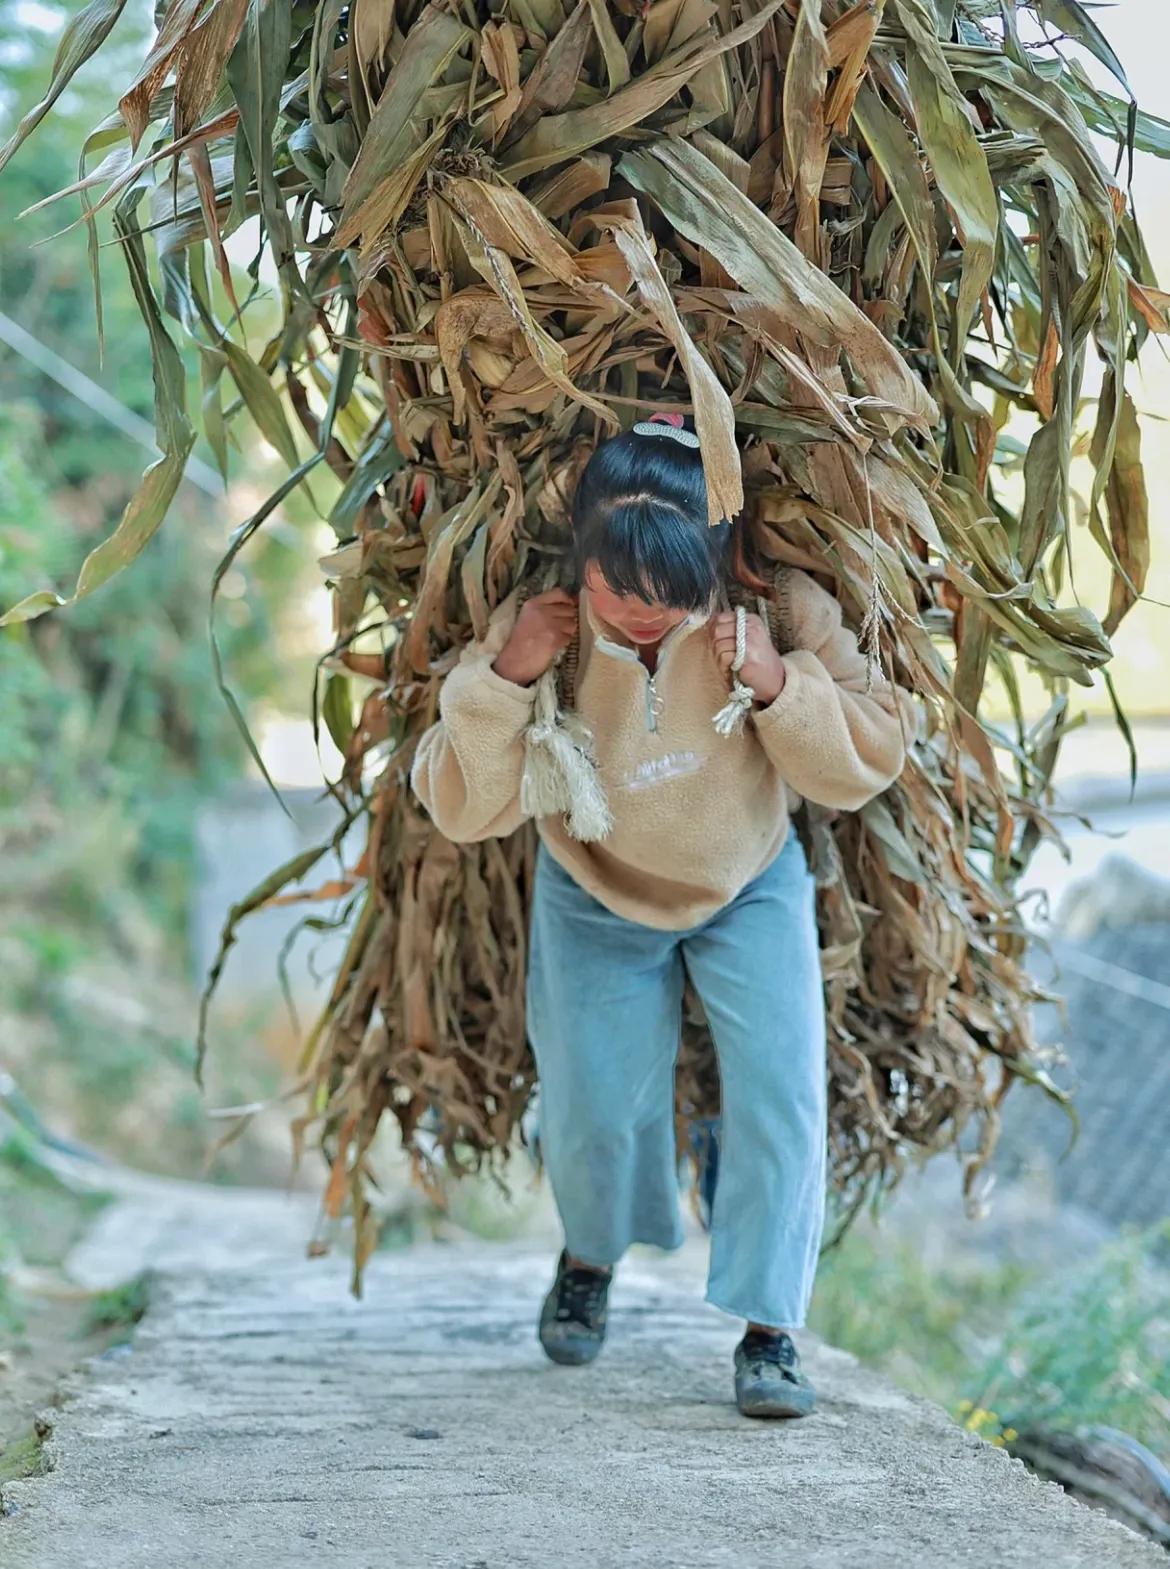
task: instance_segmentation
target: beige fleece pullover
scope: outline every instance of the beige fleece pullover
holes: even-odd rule
[[[785,685],[772,705],[756,707],[739,735],[721,737],[712,720],[728,698],[729,684],[715,657],[704,612],[692,615],[662,639],[653,677],[623,635],[596,616],[587,591],[583,592],[575,707],[591,725],[614,826],[606,839],[584,843],[570,837],[560,816],[539,818],[536,829],[553,858],[608,909],[627,919],[660,929],[685,930],[710,918],[767,866],[786,840],[792,811],[804,796],[827,807],[857,809],[895,781],[906,759],[897,706],[902,703],[908,738],[914,731],[913,698],[875,671],[870,692],[865,692],[865,657],[842,619],[840,602],[805,571],[792,569],[790,605],[794,648],[783,655]],[[497,607],[484,639],[467,647],[439,690],[440,719],[421,737],[411,771],[412,785],[440,832],[457,843],[510,834],[521,824],[520,784],[525,758],[524,733],[533,716],[536,689],[511,683],[491,668],[514,626],[518,606],[515,593]]]

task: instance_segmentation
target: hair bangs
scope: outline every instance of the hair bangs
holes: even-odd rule
[[[719,584],[719,554],[714,536],[726,531],[699,529],[673,506],[651,497],[619,502],[607,516],[605,529],[599,531],[590,554],[612,592],[679,610],[707,610]]]
[[[573,549],[578,582],[582,582],[591,561],[614,593],[675,610],[708,610],[729,570],[728,548],[732,531],[730,520],[710,527],[705,477],[700,452],[667,436],[628,432],[601,443],[592,453],[578,481],[572,504]]]

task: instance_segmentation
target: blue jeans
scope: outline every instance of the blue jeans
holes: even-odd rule
[[[713,1203],[706,1301],[729,1313],[761,1323],[797,1329],[805,1324],[824,1226],[827,1155],[826,1021],[815,907],[815,882],[794,827],[781,850],[765,870],[710,919],[684,931],[663,931],[618,917],[590,895],[540,847],[532,909],[527,994],[528,1029],[539,1077],[539,1139],[569,1252],[587,1264],[612,1265],[634,1241],[671,1249],[683,1244],[674,1120],[674,1068],[680,1043],[684,966],[703,1005],[715,1043],[722,1093],[718,1180]]]

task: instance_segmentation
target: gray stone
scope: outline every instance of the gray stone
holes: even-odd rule
[[[526,1566],[783,1565],[790,1569],[1061,1565],[1061,1569],[1165,1569],[1164,1553],[1117,1523],[1082,1506],[921,1399],[898,1391],[844,1353],[799,1333],[804,1362],[820,1393],[818,1412],[796,1422],[750,1421],[733,1406],[731,1353],[743,1325],[702,1301],[705,1244],[695,1237],[671,1255],[639,1247],[620,1264],[612,1291],[609,1344],[587,1367],[558,1367],[546,1361],[535,1336],[536,1313],[555,1266],[548,1241],[428,1243],[371,1260],[363,1301],[350,1296],[345,1255],[310,1261],[289,1240],[293,1213],[274,1195],[256,1195],[231,1209],[231,1250],[208,1234],[204,1269],[193,1270],[202,1226],[223,1226],[226,1208],[184,1210],[185,1248],[173,1251],[129,1357],[94,1362],[76,1378],[47,1445],[53,1471],[5,1490],[11,1513],[0,1525],[0,1559],[12,1569],[216,1569],[231,1564],[251,1569],[522,1569]],[[116,1253],[119,1221],[111,1216],[107,1235]],[[86,1247],[92,1264],[102,1232]]]

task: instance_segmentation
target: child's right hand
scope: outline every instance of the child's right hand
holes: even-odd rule
[[[524,602],[508,641],[491,666],[504,679],[523,686],[531,685],[547,670],[561,650],[571,642],[578,628],[578,608],[576,597],[558,588],[533,597]]]

